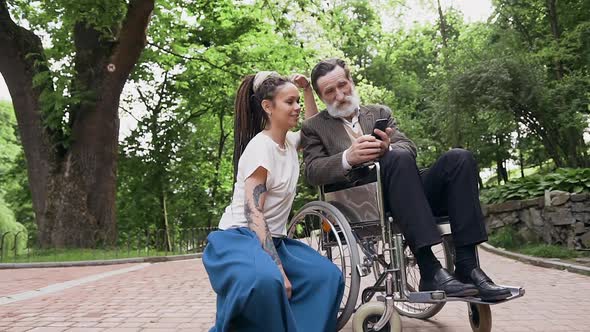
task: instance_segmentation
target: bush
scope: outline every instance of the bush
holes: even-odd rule
[[[1,250],[3,256],[7,256],[9,250],[14,255],[14,245],[15,237],[18,233],[17,242],[17,253],[19,254],[24,253],[27,243],[28,236],[26,228],[21,224],[15,221],[15,218],[13,213],[6,205],[0,196],[0,242],[2,242],[2,238],[4,234],[8,234],[4,238]]]
[[[493,232],[489,237],[488,243],[495,247],[521,253],[527,255],[538,257],[552,258],[569,259],[582,256],[582,254],[574,250],[557,245],[533,242],[528,242],[517,233],[515,229],[509,226],[506,226]]]
[[[489,237],[488,241],[492,246],[507,249],[514,249],[519,247],[525,243],[524,239],[518,235],[516,231],[512,227],[506,226],[492,233]]]
[[[509,200],[519,200],[543,196],[545,190],[560,190],[569,192],[578,193],[585,191],[590,191],[590,168],[585,168],[581,169],[559,169],[552,173],[544,175],[534,175],[523,178],[519,178],[504,185],[483,190],[480,197],[483,204],[491,204],[500,203]]]

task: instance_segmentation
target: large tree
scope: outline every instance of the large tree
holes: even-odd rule
[[[154,0],[99,0],[79,2],[71,1],[41,1],[33,4],[18,0],[0,0],[0,71],[5,79],[13,101],[20,135],[26,157],[30,187],[39,233],[40,244],[44,246],[93,246],[98,241],[112,242],[116,238],[115,199],[119,126],[118,110],[121,92],[146,43],[146,31],[154,5]]]

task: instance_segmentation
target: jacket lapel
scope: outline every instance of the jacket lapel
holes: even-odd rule
[[[360,106],[359,117],[359,122],[361,126],[363,133],[363,134],[368,135],[372,134],[372,132],[374,125],[375,121],[374,116],[372,112],[370,112],[368,108],[364,106]]]
[[[327,148],[334,151],[330,151],[330,154],[335,154],[343,151],[350,147],[351,143],[350,139],[343,124],[341,119],[333,117],[329,114],[327,110],[325,110],[319,113],[327,120],[325,121],[326,125],[325,128],[326,132],[322,134],[332,137],[334,144],[328,145]]]

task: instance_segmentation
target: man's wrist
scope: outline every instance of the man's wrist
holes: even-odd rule
[[[342,166],[345,171],[347,171],[351,169],[352,167],[348,160],[347,159],[347,154],[349,150],[350,149],[347,149],[343,152],[342,157]]]

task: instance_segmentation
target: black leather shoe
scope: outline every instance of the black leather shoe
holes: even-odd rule
[[[470,272],[469,276],[464,276],[458,273],[457,278],[463,282],[472,284],[476,286],[479,291],[479,297],[484,301],[500,301],[505,299],[511,296],[511,291],[507,288],[496,285],[484,272],[481,268],[477,267]]]
[[[435,291],[437,290],[445,292],[447,297],[461,297],[476,296],[478,292],[477,288],[472,284],[465,284],[456,279],[455,277],[444,268],[441,268],[435,272],[433,280],[420,280],[419,291]]]

